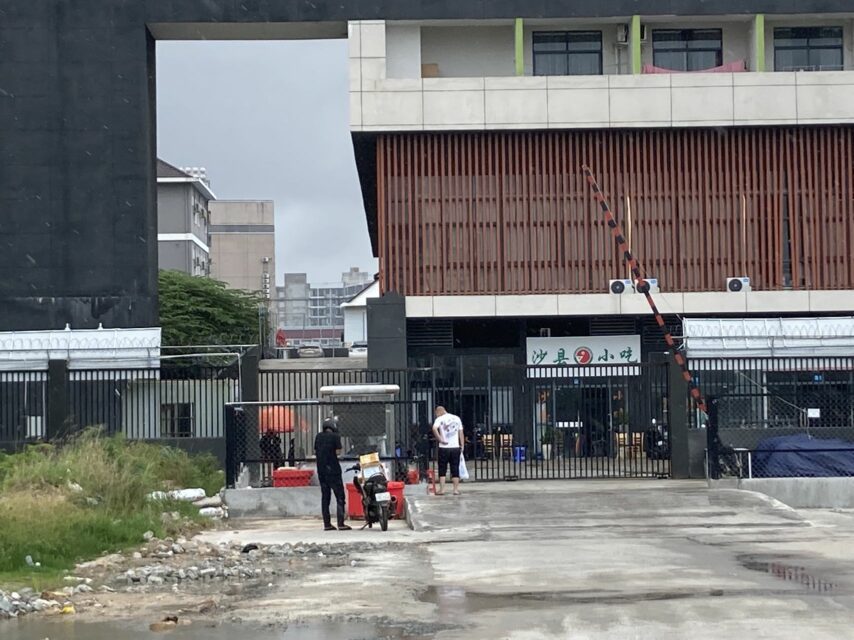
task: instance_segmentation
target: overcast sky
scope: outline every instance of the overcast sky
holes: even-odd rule
[[[283,272],[307,272],[311,282],[336,281],[351,265],[375,272],[376,260],[372,257],[348,127],[348,65],[346,40],[295,42],[158,42],[157,49],[158,156],[177,166],[206,167],[214,193],[221,199],[269,199],[275,201],[277,279],[281,283]]]

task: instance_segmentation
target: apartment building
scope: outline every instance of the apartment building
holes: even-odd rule
[[[363,290],[373,279],[373,275],[354,266],[342,274],[339,282],[310,284],[306,273],[286,273],[284,277],[284,287],[278,287],[279,297],[277,301],[278,317],[278,327],[283,331],[288,346],[299,346],[305,344],[316,344],[328,347],[335,347],[343,345],[345,323],[342,305]]]
[[[208,276],[211,268],[209,235],[210,215],[209,204],[216,199],[203,168],[180,169],[158,158],[157,166],[158,246],[158,265],[160,269],[181,271],[196,276]]]
[[[268,300],[272,299],[275,274],[275,222],[274,205],[273,201],[220,200],[210,203],[211,224],[209,229],[211,257],[211,277],[227,283],[230,287],[260,293]]]
[[[384,317],[368,324],[372,366],[427,365],[449,357],[466,358],[471,363],[553,364],[583,342],[596,344],[596,357],[646,360],[667,347],[642,295],[638,294],[581,170],[588,164],[607,195],[674,334],[684,335],[683,318],[692,318],[691,329],[713,337],[725,318],[730,336],[744,335],[752,318],[778,322],[781,343],[812,326],[810,318],[848,316],[854,308],[854,127],[854,13],[826,13],[831,4],[808,0],[784,5],[790,13],[769,13],[785,4],[754,0],[716,5],[734,12],[717,14],[711,2],[672,3],[658,16],[659,3],[643,0],[623,4],[635,13],[603,16],[601,3],[567,3],[566,19],[515,19],[480,21],[362,22],[350,23],[351,125],[372,243],[380,265],[381,298],[369,313]],[[835,355],[854,355],[854,340],[835,340]],[[854,335],[850,321],[842,319],[833,331]]]

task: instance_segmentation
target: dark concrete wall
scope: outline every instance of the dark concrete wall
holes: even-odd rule
[[[157,326],[156,268],[157,264],[155,159],[156,155],[154,40],[145,25],[157,23],[179,23],[171,37],[202,38],[196,24],[291,22],[341,22],[351,19],[438,19],[590,16],[643,14],[796,13],[849,11],[851,0],[287,0],[4,0],[0,5],[0,314],[0,330],[63,328],[67,322],[74,328]],[[313,26],[306,24],[304,36],[311,36]]]
[[[377,299],[369,299],[367,306],[367,337],[369,345],[368,354],[368,369],[402,369],[408,366],[407,352],[405,299],[392,291]]]
[[[156,283],[156,225],[154,200],[155,114],[153,90],[154,44],[144,27],[145,9],[137,3],[122,3],[112,10],[96,2],[5,1],[0,18],[0,274],[0,330],[61,328],[68,322],[74,328],[95,327],[102,321],[105,327],[155,326],[157,322]]]

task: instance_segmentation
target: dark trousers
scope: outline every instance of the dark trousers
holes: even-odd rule
[[[322,515],[325,526],[331,526],[331,516],[330,511],[331,493],[335,494],[337,505],[337,521],[339,526],[344,524],[346,518],[345,497],[345,492],[341,475],[324,475],[319,477],[319,481],[322,495],[321,504]]]
[[[440,447],[438,451],[438,466],[439,478],[444,478],[447,473],[449,465],[452,478],[460,478],[459,473],[461,452],[461,448],[442,448]]]

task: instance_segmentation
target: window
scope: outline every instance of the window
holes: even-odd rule
[[[571,32],[534,32],[533,37],[533,59],[535,76],[575,75],[602,75],[602,31],[573,31]]]
[[[774,31],[775,71],[814,70],[843,70],[843,31],[841,27],[812,27],[810,28],[776,28]]]
[[[192,437],[194,432],[194,412],[192,403],[174,403],[170,404],[162,404],[160,412],[161,437],[166,438],[185,438]]]
[[[722,31],[718,29],[684,29],[680,30],[658,29],[653,31],[653,64],[657,67],[678,71],[701,71],[723,65],[722,46]]]

